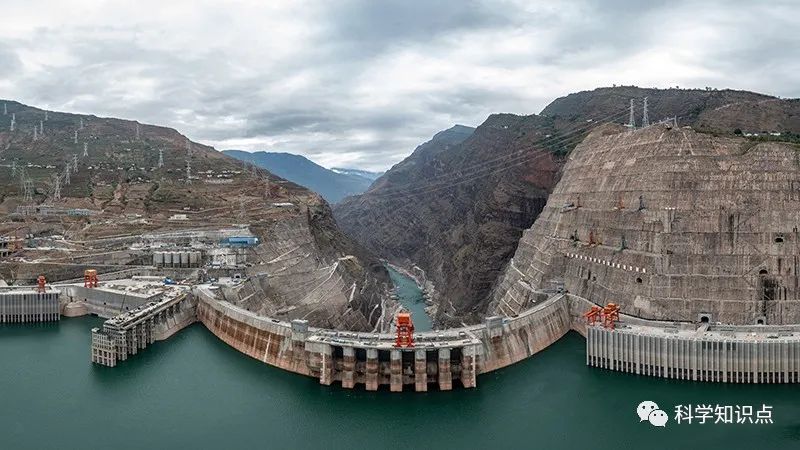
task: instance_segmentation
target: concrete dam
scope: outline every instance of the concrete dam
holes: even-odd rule
[[[42,292],[28,288],[7,288],[0,293],[0,311],[18,311],[22,303],[28,308],[27,321],[58,320],[59,315],[47,312],[55,309],[75,315],[79,312],[111,317],[100,327],[92,329],[91,362],[113,367],[159,340],[164,340],[198,320],[217,337],[244,354],[275,367],[318,379],[320,384],[374,390],[386,387],[393,392],[477,387],[477,376],[511,365],[541,351],[573,329],[586,337],[586,365],[642,375],[700,381],[747,383],[794,383],[800,381],[800,325],[720,325],[707,322],[653,321],[622,314],[614,329],[588,324],[583,314],[597,304],[574,294],[531,290],[531,307],[512,317],[492,316],[479,325],[414,334],[414,347],[395,347],[395,334],[341,331],[312,327],[304,320],[283,321],[248,311],[225,300],[220,291],[236,281],[178,286],[163,285],[156,277],[140,276],[136,279],[111,281],[94,288],[65,284]]]

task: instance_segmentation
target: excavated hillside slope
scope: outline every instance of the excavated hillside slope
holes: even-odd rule
[[[733,324],[783,324],[800,322],[799,286],[800,222],[800,147],[785,143],[757,143],[743,138],[719,137],[686,129],[656,125],[629,133],[621,127],[608,125],[594,132],[571,153],[562,175],[539,218],[524,234],[514,256],[494,292],[490,313],[513,316],[537,302],[537,291],[554,287],[562,281],[567,290],[602,305],[610,301],[621,305],[622,313],[653,319],[696,321],[705,315],[712,321]]]
[[[635,99],[637,125],[641,121],[642,99],[648,96],[650,120],[677,116],[679,123],[695,125],[703,113],[710,131],[733,133],[735,123],[717,122],[716,115],[704,113],[735,103],[756,103],[775,98],[750,92],[723,90],[644,89],[633,87],[614,87],[576,93],[555,100],[538,115],[520,116],[509,114],[493,114],[467,138],[424,159],[416,152],[376,181],[367,193],[347,199],[334,207],[337,221],[344,231],[376,254],[408,268],[419,267],[435,288],[433,298],[437,308],[436,320],[441,326],[480,321],[485,316],[493,285],[516,249],[523,231],[534,222],[558,179],[565,155],[597,124],[605,122],[627,123],[629,101]],[[721,128],[712,131],[712,124]]]
[[[114,270],[144,263],[133,258],[122,259],[118,252],[126,248],[104,247],[102,253],[93,248],[118,236],[134,236],[171,231],[224,228],[245,223],[262,241],[248,256],[249,292],[230,298],[244,307],[284,319],[307,318],[313,325],[345,329],[370,330],[386,326],[395,306],[389,299],[390,281],[382,263],[339,231],[327,203],[320,196],[262,170],[246,165],[207,146],[193,142],[173,129],[123,120],[40,110],[15,102],[5,102],[8,114],[0,116],[0,233],[37,236],[62,235],[76,249],[70,253],[26,252],[22,258],[0,263],[0,278],[20,278],[46,271],[51,281],[77,277],[88,263],[110,268],[109,252],[114,250]],[[19,206],[46,206],[94,210],[90,217],[11,217]],[[25,202],[23,177],[31,180],[33,199]],[[77,161],[77,170],[71,168],[69,185],[65,178],[65,167]],[[169,220],[176,212],[188,215],[186,221]],[[55,198],[56,177],[60,178],[61,200]],[[191,178],[187,181],[187,162],[191,163]],[[163,153],[163,166],[159,166],[159,155]],[[16,124],[11,132],[12,116]]]

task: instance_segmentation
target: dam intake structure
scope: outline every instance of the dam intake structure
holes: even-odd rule
[[[178,291],[166,295],[159,301],[155,301],[139,306],[132,310],[118,315],[105,321],[101,329],[97,327],[92,329],[91,362],[111,367],[115,367],[118,361],[125,361],[129,355],[134,355],[156,341],[166,339],[184,327],[195,322],[194,304],[190,293]]]
[[[59,299],[61,292],[54,288],[38,289],[31,287],[24,288],[3,288],[0,292],[0,323],[23,323],[60,321]]]

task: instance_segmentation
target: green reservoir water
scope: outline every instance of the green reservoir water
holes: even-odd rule
[[[429,331],[432,329],[432,321],[425,310],[425,299],[422,292],[415,283],[413,279],[403,275],[391,267],[386,266],[397,293],[399,302],[412,314],[412,319],[414,326],[416,332]]]
[[[584,339],[573,332],[539,355],[502,370],[478,377],[477,389],[398,394],[320,386],[317,380],[279,370],[242,355],[196,323],[165,342],[159,342],[115,368],[96,367],[89,362],[90,328],[103,322],[97,318],[76,318],[49,325],[0,325],[0,449],[162,449],[314,448],[337,449],[370,448],[437,448],[638,449],[800,449],[800,387],[793,385],[721,385],[664,380],[590,369],[584,365]],[[675,404],[772,405],[774,424],[674,424]],[[634,409],[643,400],[653,400],[671,415],[666,429],[639,422]]]
[[[197,324],[112,369],[89,364],[89,329],[102,321],[95,318],[77,318],[49,326],[0,326],[0,449],[120,449],[165,448],[215,449],[250,448],[461,448],[519,447],[549,449],[606,448],[800,449],[800,391],[797,386],[699,384],[625,375],[587,368],[584,364],[584,340],[574,332],[537,356],[510,367],[478,378],[478,389],[441,392],[391,394],[320,386],[316,380],[281,371],[238,353]],[[676,425],[671,421],[664,430],[639,422],[634,410],[641,400],[653,400],[663,407],[689,403],[772,404],[774,425]]]

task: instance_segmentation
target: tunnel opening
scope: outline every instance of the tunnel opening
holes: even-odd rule
[[[768,275],[768,271],[766,269],[762,269],[759,271],[759,275]]]
[[[711,320],[711,315],[709,314],[700,314],[699,319],[700,323],[703,324],[709,324]]]
[[[762,301],[769,301],[776,300],[780,287],[777,281],[769,278],[763,278],[762,281]]]
[[[782,236],[776,236],[774,240],[775,243],[783,243],[784,241],[784,237]]]
[[[403,351],[401,352],[402,360],[402,364],[403,368],[410,367],[414,368],[415,358],[415,352],[413,351]]]
[[[641,277],[637,277],[635,281],[637,282],[635,283],[642,284],[643,282],[643,281]]]
[[[765,319],[763,318],[759,318],[756,320],[756,324],[759,325],[764,325],[765,323]]]

